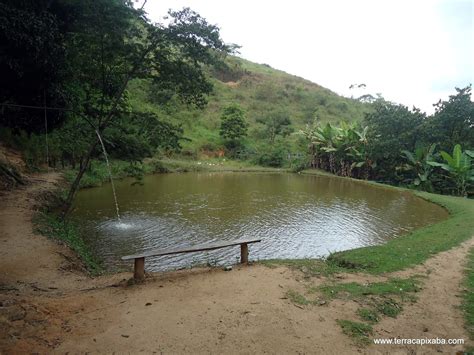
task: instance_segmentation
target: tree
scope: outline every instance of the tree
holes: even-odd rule
[[[230,51],[220,38],[219,29],[188,8],[175,12],[169,12],[168,25],[152,24],[141,9],[134,9],[130,1],[110,0],[69,1],[70,6],[69,13],[76,14],[67,39],[68,64],[74,69],[69,71],[71,75],[68,88],[72,95],[72,103],[77,113],[91,128],[91,133],[94,137],[84,158],[84,163],[71,186],[65,205],[65,215],[69,209],[83,175],[99,143],[97,135],[107,134],[108,128],[119,124],[123,117],[131,116],[126,89],[130,81],[135,78],[145,78],[151,80],[153,84],[177,96],[186,104],[202,107],[206,104],[206,96],[213,88],[203,72],[203,64],[211,65],[220,60],[220,56]]]
[[[225,107],[221,116],[220,136],[228,140],[235,141],[239,140],[247,135],[248,124],[246,120],[244,111],[236,104]]]
[[[373,104],[374,110],[366,115],[364,121],[364,125],[368,126],[367,138],[369,139],[368,154],[371,160],[377,162],[376,174],[385,181],[393,181],[397,179],[395,167],[403,165],[404,161],[400,153],[402,150],[413,151],[415,148],[420,136],[420,126],[426,118],[426,115],[414,107],[412,111],[405,106],[396,104],[380,99]]]
[[[291,126],[291,121],[287,113],[280,111],[274,111],[266,116],[257,118],[257,123],[264,125],[264,130],[265,134],[269,139],[271,144],[273,144],[277,135],[281,135],[283,137],[287,136],[293,132],[293,128]]]
[[[440,101],[435,105],[436,109],[435,114],[424,123],[422,130],[425,141],[434,142],[438,143],[442,149],[451,151],[457,143],[469,148],[474,148],[474,102],[471,101],[471,85],[464,88],[456,88],[456,94],[450,96],[447,101]]]
[[[57,17],[52,8],[52,1],[42,0],[33,1],[29,0],[2,0],[0,4],[0,103],[11,105],[43,106],[45,102],[49,106],[65,106],[65,94],[61,86],[65,56],[64,43],[64,37]],[[10,106],[4,106],[0,112],[0,122],[3,126],[25,130],[31,133],[39,133],[44,131],[44,111],[33,109],[28,109]],[[59,125],[65,119],[65,115],[60,111],[49,111],[48,116],[48,128],[53,128]]]

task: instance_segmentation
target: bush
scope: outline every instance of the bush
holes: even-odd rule
[[[291,163],[291,171],[295,173],[301,172],[302,171],[306,169],[309,165],[309,163],[307,159],[305,158],[301,158],[297,159],[294,159]]]
[[[282,147],[279,146],[275,147],[271,147],[258,155],[256,159],[256,162],[258,165],[272,167],[282,167],[284,163],[285,157],[285,151]]]
[[[170,171],[162,162],[158,160],[155,160],[151,162],[151,164],[153,173],[169,173]]]

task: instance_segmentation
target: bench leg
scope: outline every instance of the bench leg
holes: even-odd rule
[[[243,264],[247,264],[248,262],[248,253],[249,255],[248,249],[248,245],[247,243],[243,243],[242,245],[241,243],[241,263]]]
[[[144,265],[145,263],[145,259],[144,257],[142,258],[138,258],[134,259],[134,279],[140,281],[144,279],[145,275]]]

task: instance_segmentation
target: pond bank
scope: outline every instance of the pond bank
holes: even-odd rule
[[[374,276],[357,273],[341,273],[325,276],[321,273],[307,276],[304,272],[283,266],[268,268],[262,265],[253,265],[226,272],[216,269],[200,269],[151,275],[144,284],[130,287],[125,283],[130,273],[92,278],[85,275],[68,249],[32,232],[31,218],[34,212],[37,192],[56,188],[55,184],[59,176],[38,175],[28,187],[6,193],[0,210],[1,240],[2,248],[0,252],[1,288],[0,351],[11,352],[70,352],[161,351],[168,353],[206,353],[229,352],[260,353],[265,351],[273,353],[317,352],[322,353],[379,353],[415,349],[420,353],[431,353],[438,350],[451,352],[466,348],[462,346],[451,347],[429,346],[424,347],[360,345],[342,333],[336,319],[360,320],[355,316],[361,300],[335,299],[319,305],[295,305],[287,295],[290,290],[304,294],[308,286],[317,287],[332,282],[356,282],[363,284],[387,280],[390,276],[407,277],[417,273],[425,276],[416,303],[404,305],[404,309],[397,319],[385,318],[374,327],[372,337],[460,337],[467,338],[459,308],[461,302],[463,270],[466,255],[472,240],[428,259],[421,266],[398,273]],[[459,213],[467,206],[459,204]],[[463,225],[461,217],[456,223]]]

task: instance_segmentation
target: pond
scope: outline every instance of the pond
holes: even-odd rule
[[[278,173],[212,173],[165,174],[146,176],[143,185],[133,185],[130,179],[115,182],[121,213],[121,222],[117,222],[110,183],[101,187],[81,190],[77,195],[73,215],[83,230],[88,244],[109,270],[118,270],[131,265],[121,261],[119,257],[155,248],[177,247],[216,241],[261,237],[263,242],[250,245],[250,260],[281,258],[313,258],[326,256],[332,252],[379,244],[415,229],[445,219],[448,214],[443,208],[417,197],[410,193],[336,177]],[[205,264],[216,265],[231,264],[237,262],[239,255],[239,246],[213,251],[152,258],[147,259],[146,269],[151,271],[166,270]]]

